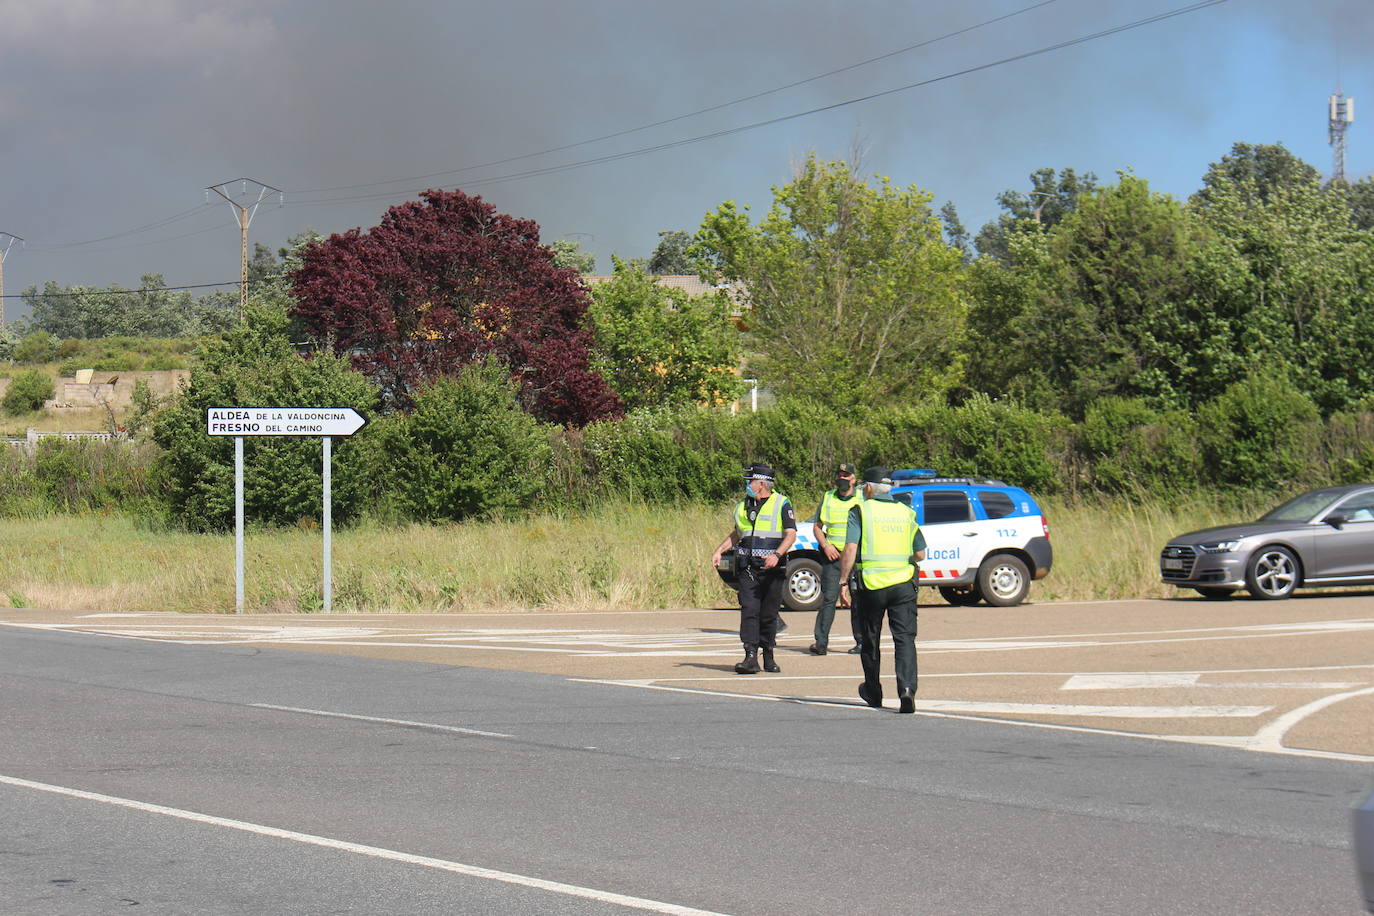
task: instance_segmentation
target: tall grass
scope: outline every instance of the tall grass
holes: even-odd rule
[[[334,609],[339,612],[451,612],[511,609],[573,610],[734,607],[733,597],[709,566],[710,553],[729,528],[727,507],[618,505],[579,516],[546,515],[508,522],[393,526],[370,523],[334,533]],[[0,604],[67,610],[231,612],[234,598],[233,536],[157,531],[130,516],[111,514],[0,520]],[[1196,496],[1180,502],[1050,502],[1046,507],[1056,559],[1050,576],[1033,586],[1032,600],[1094,600],[1168,595],[1172,590],[1158,581],[1157,560],[1160,547],[1174,533],[1257,516],[1269,500]],[[246,539],[246,604],[249,611],[295,613],[321,610],[322,537],[316,528],[250,532]]]

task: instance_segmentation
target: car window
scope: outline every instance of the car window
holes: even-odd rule
[[[1374,521],[1374,492],[1354,495],[1342,502],[1334,511],[1347,517],[1348,521],[1354,522],[1365,521]]]
[[[923,525],[968,521],[971,517],[969,501],[965,493],[958,491],[927,491],[923,494],[924,512]]]
[[[895,501],[903,503],[910,507],[914,508],[912,494],[909,490],[905,492],[897,493],[892,494]]]
[[[1006,494],[998,491],[985,491],[978,494],[979,501],[988,519],[995,519],[1002,518],[1012,515],[1016,510],[1015,502]]]
[[[1338,495],[1334,489],[1321,489],[1306,493],[1284,503],[1262,516],[1260,521],[1275,522],[1305,522],[1311,519]]]

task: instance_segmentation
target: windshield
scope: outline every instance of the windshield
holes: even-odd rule
[[[1258,521],[1271,522],[1305,522],[1312,518],[1339,495],[1334,489],[1320,489],[1296,497],[1282,504],[1261,517]]]

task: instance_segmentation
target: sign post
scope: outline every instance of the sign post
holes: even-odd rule
[[[244,545],[243,438],[247,436],[320,436],[322,441],[323,611],[332,611],[332,437],[348,437],[363,426],[367,420],[351,408],[265,407],[213,407],[207,409],[207,434],[213,437],[235,437],[235,569],[236,578],[235,601],[236,613],[244,613]]]

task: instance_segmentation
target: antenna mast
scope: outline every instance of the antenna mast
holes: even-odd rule
[[[1337,91],[1328,99],[1328,141],[1333,149],[1333,168],[1330,181],[1346,183],[1345,166],[1346,138],[1345,134],[1348,127],[1354,120],[1354,99],[1345,97],[1338,85]]]

